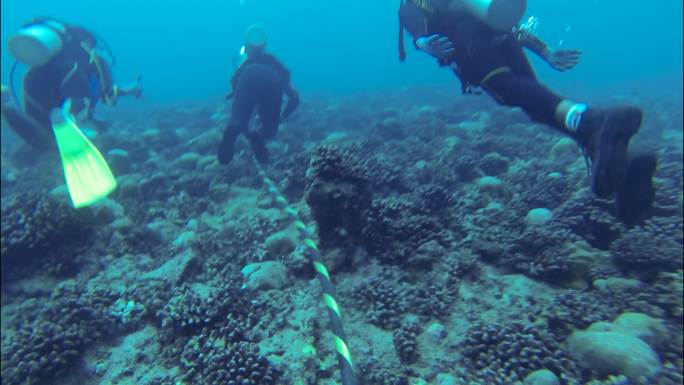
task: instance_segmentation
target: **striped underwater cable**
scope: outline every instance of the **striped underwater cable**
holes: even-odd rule
[[[267,188],[268,192],[273,198],[276,204],[294,223],[298,231],[300,239],[307,250],[307,254],[313,265],[322,288],[324,302],[328,311],[330,326],[334,335],[335,348],[338,354],[339,367],[343,385],[357,385],[358,383],[353,367],[351,355],[348,348],[346,335],[344,331],[341,314],[336,298],[336,291],[328,272],[324,264],[316,243],[313,238],[313,233],[304,223],[300,218],[296,210],[288,205],[286,198],[279,192],[277,187],[273,181],[267,176],[261,167],[258,167],[260,177]]]

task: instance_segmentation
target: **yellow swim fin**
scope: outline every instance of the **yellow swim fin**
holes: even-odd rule
[[[65,111],[57,109],[52,110],[50,116],[53,130],[59,150],[68,190],[75,208],[87,206],[106,196],[116,188],[116,181],[106,161],[98,150],[81,131],[69,113]]]

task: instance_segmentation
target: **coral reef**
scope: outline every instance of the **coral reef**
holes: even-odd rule
[[[347,246],[351,242],[360,239],[364,213],[370,205],[372,195],[366,175],[366,171],[362,163],[358,161],[351,148],[340,148],[330,145],[323,145],[316,148],[312,154],[307,173],[307,186],[305,194],[305,198],[311,209],[312,214],[318,225],[318,233],[322,247]]]
[[[413,321],[405,321],[393,334],[393,343],[397,353],[402,363],[407,364],[413,363],[418,359],[419,353],[417,349],[417,336],[420,332],[420,328],[417,322]]]
[[[229,338],[215,338],[197,337],[190,340],[183,349],[181,362],[185,370],[184,379],[194,384],[207,385],[220,383],[230,385],[240,385],[244,384],[257,385],[277,385],[281,375],[280,370],[259,354],[256,347],[245,342],[228,343]]]
[[[482,98],[453,98],[453,88],[429,86],[341,95],[318,94],[307,97],[268,146],[272,162],[257,166],[247,140],[238,139],[233,162],[220,166],[214,155],[229,113],[223,100],[189,101],[142,108],[119,106],[112,114],[112,128],[93,138],[117,175],[118,189],[88,209],[72,210],[54,159],[46,155],[34,158],[2,141],[2,384],[135,384],[150,385],[217,384],[246,385],[338,383],[337,353],[325,314],[334,302],[322,299],[318,277],[325,273],[309,259],[314,242],[337,290],[335,298],[346,329],[347,341],[360,385],[522,385],[530,374],[566,385],[626,385],[626,377],[611,377],[596,368],[578,368],[580,360],[570,357],[567,342],[576,331],[619,324],[617,317],[632,313],[658,327],[657,333],[629,334],[650,344],[662,368],[650,381],[655,385],[681,384],[684,370],[682,283],[682,172],[680,126],[667,128],[682,115],[660,98],[644,106],[659,126],[640,131],[638,139],[659,155],[655,179],[656,205],[640,222],[626,227],[615,216],[615,201],[593,196],[585,166],[574,142],[512,110]],[[312,234],[309,241],[262,182],[265,173]]]
[[[66,245],[73,247],[77,244],[86,242],[91,232],[92,215],[88,208],[76,211],[64,203],[50,196],[41,196],[37,194],[20,195],[2,200],[2,226],[0,251],[2,255],[2,273],[3,281],[14,278],[13,275],[32,269],[41,264],[40,258],[46,258],[57,249]],[[71,264],[74,256],[70,253],[65,253],[60,263]]]
[[[646,280],[652,280],[657,273],[664,271],[675,271],[684,267],[684,261],[682,257],[683,237],[682,220],[677,218],[653,217],[644,224],[630,229],[624,232],[621,237],[614,241],[610,246],[617,266],[629,273],[634,273]]]
[[[478,376],[488,380],[502,382],[511,384],[523,379],[530,373],[541,368],[546,368],[557,374],[563,384],[578,384],[581,377],[576,365],[547,330],[539,326],[514,323],[510,325],[500,324],[479,324],[470,328],[463,342],[465,363],[478,372]]]
[[[55,291],[46,306],[42,308],[35,318],[25,320],[18,328],[13,336],[2,341],[2,373],[3,383],[11,384],[39,384],[64,375],[77,361],[87,347],[104,337],[112,335],[116,330],[116,322],[106,308],[113,302],[111,294],[104,292],[87,294],[74,285],[64,285]]]

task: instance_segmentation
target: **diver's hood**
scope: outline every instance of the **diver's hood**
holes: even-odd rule
[[[250,26],[247,30],[246,34],[245,45],[250,47],[261,48],[265,47],[267,43],[267,35],[265,30],[263,26],[256,24]]]

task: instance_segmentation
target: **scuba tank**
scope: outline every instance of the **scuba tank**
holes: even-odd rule
[[[10,36],[8,40],[8,49],[17,61],[30,67],[38,67],[43,66],[65,49],[79,45],[84,41],[92,41],[98,54],[106,56],[111,67],[116,61],[111,49],[104,39],[98,34],[81,27],[70,25],[53,18],[42,17],[25,24],[19,31]]]
[[[460,0],[455,3],[461,3],[468,10],[495,31],[502,32],[508,31],[519,22],[526,10],[527,0]]]
[[[74,73],[79,67],[94,65],[100,82],[97,87],[111,86],[111,68],[115,63],[115,58],[109,46],[102,37],[82,27],[71,25],[65,22],[49,17],[38,17],[23,25],[21,29],[8,38],[8,49],[15,59],[10,71],[9,77],[10,87],[15,100],[19,100],[15,84],[15,73],[19,63],[24,64],[29,69],[53,66],[49,69],[54,76],[63,77],[62,86]],[[106,68],[100,59],[104,56],[108,62]],[[30,102],[35,103],[22,91],[23,97]],[[95,90],[94,84],[90,83],[91,90]]]
[[[415,36],[427,33],[428,18],[437,13],[450,12],[466,12],[473,15],[494,31],[499,32],[509,32],[520,20],[526,10],[527,0],[400,0],[399,17],[399,33],[398,38],[399,60],[404,62],[406,55],[404,44],[404,28]]]
[[[8,41],[8,50],[17,60],[30,67],[38,67],[47,63],[61,51],[65,44],[65,35],[67,31],[67,26],[53,19],[43,19],[25,25],[24,27],[10,37]]]

